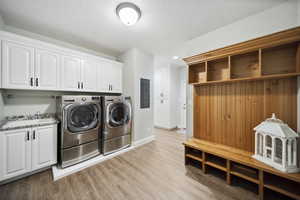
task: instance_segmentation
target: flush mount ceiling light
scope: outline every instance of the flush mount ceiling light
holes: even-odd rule
[[[127,2],[125,2],[120,4],[119,4],[116,9],[116,12],[120,19],[125,25],[129,26],[133,25],[139,20],[141,16],[141,12],[140,8],[135,5],[135,4]]]
[[[180,57],[176,56],[171,57],[175,60],[180,59],[178,58]]]

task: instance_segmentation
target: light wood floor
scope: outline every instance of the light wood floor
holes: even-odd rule
[[[185,167],[182,142],[184,140],[184,136],[175,132],[165,131],[155,129],[156,137],[156,141],[150,143],[119,156],[54,182],[52,181],[50,170],[1,186],[0,187],[0,199],[11,200],[28,200],[61,199],[70,200],[74,199],[87,200],[103,199],[106,200],[124,200],[161,199],[172,200],[183,199],[187,200],[191,199],[204,200],[230,200],[235,199],[250,200],[257,199],[256,194],[240,188],[228,186],[225,181],[215,176],[204,174],[199,170],[193,167]]]

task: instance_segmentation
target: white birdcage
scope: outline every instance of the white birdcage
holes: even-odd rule
[[[266,120],[253,129],[257,132],[255,132],[255,155],[252,157],[271,166],[283,172],[292,173],[299,172],[297,150],[297,143],[298,133],[292,130],[288,125],[284,123],[280,120],[276,118],[275,113],[271,116],[273,117]]]

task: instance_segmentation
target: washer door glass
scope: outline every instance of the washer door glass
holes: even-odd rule
[[[94,128],[98,125],[99,121],[98,118],[99,108],[94,104],[81,104],[79,105],[74,105],[69,109],[68,116],[68,127],[69,131],[73,132],[77,132],[86,131]]]
[[[124,125],[128,123],[130,119],[130,111],[128,105],[127,105],[123,103],[113,103],[109,108],[109,125],[113,127],[123,126]]]

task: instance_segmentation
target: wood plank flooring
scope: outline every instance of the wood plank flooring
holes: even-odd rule
[[[123,154],[110,160],[104,162],[54,182],[52,180],[52,175],[50,170],[45,171],[2,186],[0,186],[0,199],[8,200],[87,200],[103,199],[104,200],[146,200],[159,199],[173,200],[182,199],[187,200],[191,199],[216,200],[250,200],[257,199],[257,195],[237,186],[232,187],[226,184],[226,181],[212,175],[204,174],[199,170],[191,166],[187,167],[184,166],[184,155],[182,142],[185,140],[184,135],[174,132],[155,129],[156,141],[150,143]]]

